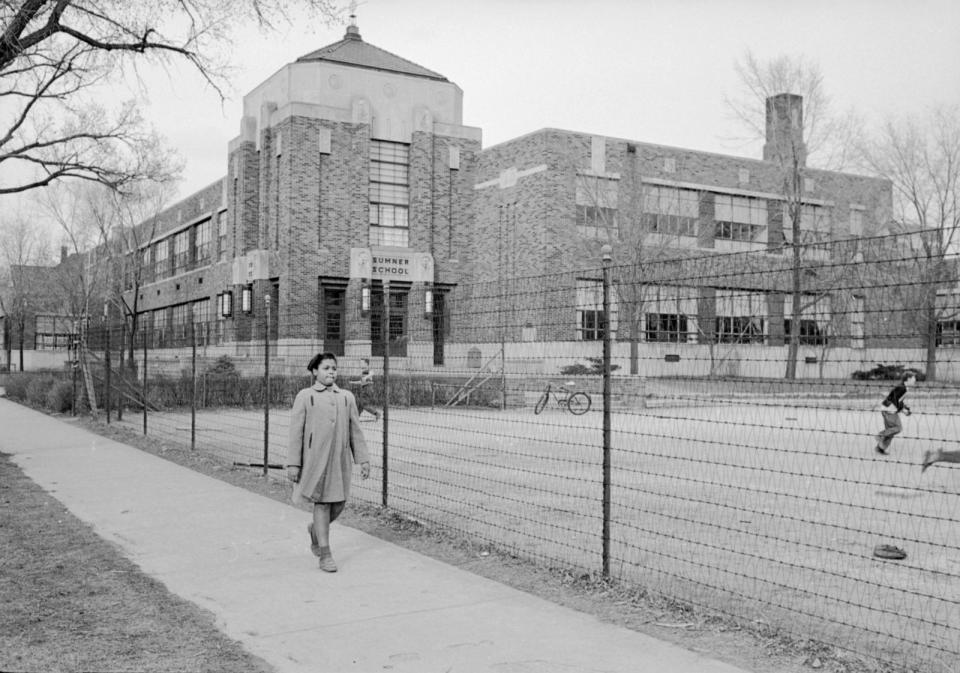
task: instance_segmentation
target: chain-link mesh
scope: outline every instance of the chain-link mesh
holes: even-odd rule
[[[946,670],[960,658],[960,473],[950,461],[959,457],[960,306],[956,255],[949,251],[933,256],[916,237],[893,237],[808,248],[802,257],[774,251],[676,257],[446,288],[427,302],[424,291],[402,287],[386,306],[375,297],[369,312],[344,312],[344,321],[364,325],[365,340],[325,342],[320,306],[286,306],[273,316],[254,297],[253,322],[243,335],[226,320],[181,324],[112,329],[111,409],[124,407],[122,423],[164,441],[177,442],[280,477],[286,459],[289,409],[296,392],[311,383],[305,364],[320,350],[339,350],[339,385],[355,391],[369,411],[361,416],[372,459],[372,480],[354,483],[356,496],[550,567],[599,573],[675,599],[920,670]],[[902,399],[913,414],[899,413],[902,430],[883,454],[876,435],[886,427],[878,407],[909,369],[921,379]],[[91,328],[87,358],[101,409],[106,399],[101,365],[106,341]],[[610,337],[609,406],[604,405],[603,341]],[[873,554],[878,544],[899,547],[907,557],[893,561]],[[368,390],[357,387],[367,357],[375,380]],[[604,444],[604,412],[609,412],[609,441]],[[923,458],[944,460],[921,472]],[[602,468],[605,451],[611,465],[607,482]],[[604,492],[610,499],[609,519],[604,523]]]

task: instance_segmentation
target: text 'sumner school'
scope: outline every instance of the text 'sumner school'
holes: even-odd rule
[[[615,265],[624,244],[617,230],[617,214],[640,209],[648,219],[647,247],[690,257],[742,251],[781,259],[792,230],[782,195],[782,174],[773,160],[779,143],[798,142],[802,99],[787,93],[768,100],[767,139],[763,158],[752,159],[686,150],[572,131],[542,129],[489,148],[482,148],[482,130],[462,124],[463,91],[445,76],[365,42],[354,24],[341,40],[288,63],[244,97],[241,129],[227,149],[226,177],[163,211],[141,253],[148,270],[137,301],[142,325],[156,334],[182,335],[191,320],[213,323],[207,344],[229,345],[237,352],[263,336],[269,303],[270,329],[278,349],[327,350],[353,358],[383,355],[383,283],[389,280],[391,353],[418,368],[465,366],[469,353],[506,343],[529,351],[594,355],[592,342],[600,337],[598,274],[601,244],[612,243]],[[756,354],[743,360],[782,374],[785,318],[791,315],[789,294],[755,283],[670,282],[666,277],[643,315],[639,339],[647,349],[695,349],[709,342],[737,343]],[[859,237],[879,232],[889,222],[892,196],[889,182],[844,173],[806,170],[802,227],[810,242]],[[854,349],[870,346],[862,296],[844,309],[848,324],[834,336],[839,347]],[[805,310],[805,338],[816,332],[830,310],[828,296]]]

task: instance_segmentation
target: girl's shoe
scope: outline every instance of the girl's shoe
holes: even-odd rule
[[[319,560],[318,564],[320,569],[326,572],[331,572],[329,573],[337,572],[338,568],[330,552],[329,548],[324,548],[319,555]]]
[[[320,557],[320,548],[318,539],[315,533],[315,529],[312,523],[308,525],[307,529],[311,540],[311,552],[316,556]]]

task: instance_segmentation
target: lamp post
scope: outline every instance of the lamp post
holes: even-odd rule
[[[611,422],[610,413],[611,391],[611,345],[610,314],[610,268],[612,261],[612,247],[606,243],[601,249],[603,271],[602,316],[603,354],[603,492],[602,571],[605,578],[609,577],[610,545],[611,489]]]
[[[263,460],[263,476],[268,477],[269,461],[269,424],[270,392],[269,361],[269,344],[271,313],[271,298],[269,293],[264,293],[264,301],[266,317],[264,331],[264,437]]]

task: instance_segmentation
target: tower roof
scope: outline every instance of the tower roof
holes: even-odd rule
[[[448,81],[446,77],[403,58],[363,41],[356,25],[352,23],[347,29],[344,38],[337,42],[321,48],[298,58],[296,62],[324,61],[381,71],[398,73],[440,81]]]

